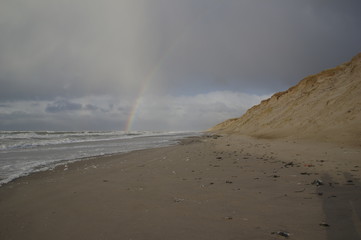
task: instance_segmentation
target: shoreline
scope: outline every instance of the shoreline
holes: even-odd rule
[[[361,148],[348,147],[325,143],[315,144],[303,141],[254,139],[249,137],[229,135],[219,137],[207,136],[181,139],[179,145],[150,149],[93,158],[59,166],[52,171],[38,172],[15,180],[0,187],[0,239],[24,239],[28,237],[39,239],[223,239],[277,239],[284,238],[278,234],[285,231],[294,239],[360,239],[361,233],[357,230],[360,225],[361,209],[361,180]],[[317,179],[322,183],[317,186]],[[338,217],[342,212],[342,219]]]
[[[42,135],[42,132],[35,132],[31,131],[26,133],[16,144],[7,140],[12,138],[12,134],[5,136],[4,145],[0,154],[1,162],[0,169],[4,169],[0,173],[0,187],[5,184],[19,178],[27,176],[33,173],[50,170],[60,165],[68,164],[72,162],[83,161],[92,158],[124,153],[142,149],[159,148],[159,147],[176,145],[182,138],[190,136],[198,136],[201,132],[135,132],[132,134],[127,134],[120,133],[116,135],[117,132],[98,132],[90,135],[88,140],[84,140],[83,132],[74,132],[70,137],[68,132],[54,132],[55,137],[53,136]],[[18,148],[12,146],[26,146]],[[13,134],[21,134],[21,132],[16,132]],[[78,134],[75,138],[73,134]],[[136,137],[127,137],[133,135]],[[74,138],[69,140],[68,137]],[[31,140],[34,138],[38,140]],[[46,143],[43,141],[50,141]]]

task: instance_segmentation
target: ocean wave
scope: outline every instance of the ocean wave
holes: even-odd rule
[[[75,161],[85,158],[131,151],[137,150],[171,145],[176,144],[178,140],[185,137],[198,135],[201,133],[193,132],[133,132],[129,133],[123,132],[47,132],[0,132],[3,138],[0,141],[0,186],[14,179],[28,174],[33,172],[46,170],[60,163]]]
[[[0,151],[9,151],[13,150],[34,148],[44,146],[64,144],[82,143],[100,141],[110,141],[126,139],[137,137],[146,136],[158,135],[160,133],[154,132],[147,132],[143,131],[131,132],[116,131],[108,132],[84,131],[78,132],[67,132],[45,131],[0,131]]]

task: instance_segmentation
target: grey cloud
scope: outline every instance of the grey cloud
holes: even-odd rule
[[[46,112],[53,113],[59,112],[70,111],[80,110],[83,108],[82,105],[77,103],[71,102],[67,100],[58,100],[54,102],[49,104],[48,104],[45,110]]]
[[[63,112],[70,111],[79,111],[83,110],[86,111],[100,111],[104,113],[106,113],[112,110],[112,104],[109,105],[108,108],[100,107],[96,105],[92,104],[84,104],[78,103],[63,99],[61,99],[50,103],[48,103],[45,109],[46,112],[53,113]]]
[[[91,104],[87,104],[85,107],[86,110],[95,111],[99,109],[97,106]]]
[[[97,124],[101,129],[106,121],[111,127],[125,122],[136,99],[143,93],[154,97],[148,101],[158,102],[157,96],[170,97],[187,96],[195,102],[194,96],[225,90],[258,95],[268,94],[289,88],[302,78],[347,61],[361,50],[360,14],[361,4],[360,0],[310,0],[296,1],[274,0],[229,0],[225,1],[211,0],[106,0],[102,1],[90,0],[16,0],[0,2],[0,104],[27,101],[46,103],[41,109],[46,113],[85,112],[100,122],[90,124],[92,128]],[[152,107],[159,112],[146,114],[136,127],[141,128],[155,127],[194,128],[201,125],[192,115],[181,123],[167,113],[178,114],[174,110],[178,103],[161,108]],[[181,111],[219,121],[221,117],[214,109],[228,116],[234,107],[221,105],[232,100],[225,99],[220,103],[197,103],[197,108],[191,110],[191,103]],[[43,126],[56,127],[30,115],[25,115],[30,119],[41,122]],[[104,95],[111,100],[87,101],[88,98],[101,99]],[[65,123],[54,121],[66,129]],[[243,107],[234,114],[241,114]],[[8,115],[12,109],[5,108]]]
[[[141,99],[139,106],[135,112],[135,117],[132,123],[132,130],[204,130],[219,122],[229,118],[236,117],[243,113],[246,109],[257,103],[262,99],[269,96],[259,96],[227,91],[221,91],[204,94],[200,94],[193,96],[155,96],[149,95]],[[114,103],[113,108],[107,108],[106,101],[94,103],[97,99],[85,98],[87,99],[60,99],[53,102],[43,101],[39,102],[38,106],[32,102],[17,102],[9,103],[9,107],[4,111],[0,111],[0,129],[5,130],[104,130],[124,130],[127,122],[132,111],[128,104]]]
[[[132,93],[142,78],[138,73],[142,71],[137,41],[142,30],[142,26],[137,27],[138,16],[133,16],[134,12],[141,11],[138,6],[130,1],[105,1],[101,4],[97,1],[30,1],[13,1],[0,3],[0,29],[2,33],[0,48],[0,78],[2,85],[0,98],[27,99],[50,99],[56,97],[77,97],[89,94],[122,94]]]
[[[296,2],[274,1],[228,1],[228,7],[220,8],[220,11],[206,13],[198,22],[193,24],[178,45],[172,56],[164,67],[168,83],[178,87],[183,85],[185,72],[190,76],[197,79],[203,79],[203,84],[229,89],[240,89],[266,92],[280,90],[295,83],[304,77],[326,68],[332,67],[347,60],[361,50],[360,46],[357,42],[361,40],[361,33],[357,29],[361,22],[359,17],[351,16],[346,19],[345,14],[361,7],[359,2],[353,1],[351,5],[341,13],[329,10],[327,6],[335,3],[329,1],[324,9],[309,1]]]
[[[0,108],[7,108],[11,106],[10,104],[0,104]]]
[[[221,2],[212,0],[188,1],[171,0],[107,1],[80,0],[74,1],[55,1],[35,0],[30,2],[24,1],[4,1],[0,3],[0,29],[2,34],[0,44],[0,79],[1,83],[0,96],[1,100],[18,99],[53,99],[57,97],[81,97],[89,94],[98,95],[111,94],[131,98],[145,79],[152,78],[152,83],[148,90],[170,92],[177,94],[184,92],[196,93],[217,90],[235,90],[268,93],[288,87],[307,75],[335,65],[348,59],[360,51],[361,34],[359,28],[361,21],[358,11],[361,7],[360,1],[354,0],[344,2],[333,0],[273,1],[230,0]]]

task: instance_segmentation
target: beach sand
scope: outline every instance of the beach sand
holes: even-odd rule
[[[0,239],[151,239],[286,239],[289,233],[289,239],[361,239],[361,148],[324,143],[289,140],[271,140],[232,135],[222,136],[209,136],[184,139],[180,145],[96,158],[56,167],[54,170],[32,174],[0,187]]]

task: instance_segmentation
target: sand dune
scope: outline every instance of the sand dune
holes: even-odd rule
[[[361,145],[361,52],[350,61],[336,67],[305,78],[296,85],[283,92],[276,93],[272,97],[249,109],[244,115],[239,118],[231,119],[221,123],[209,130],[225,133],[235,133],[264,138],[276,138],[285,137],[302,138],[356,145]]]

